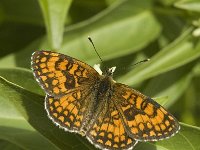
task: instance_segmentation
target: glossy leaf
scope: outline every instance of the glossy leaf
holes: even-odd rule
[[[43,14],[46,26],[49,43],[50,44],[52,49],[59,49],[62,43],[63,34],[64,30],[64,25],[66,16],[71,3],[71,0],[57,0],[59,1],[51,0],[38,0],[39,3],[42,11],[43,11]]]
[[[178,8],[185,9],[186,10],[200,12],[200,4],[199,0],[189,0],[185,1],[180,1],[175,3],[175,6]]]
[[[193,29],[189,29],[183,33],[178,39],[169,45],[154,56],[151,59],[148,63],[141,65],[132,71],[131,71],[119,79],[118,81],[131,85],[131,84],[135,84],[140,82],[149,78],[165,72],[173,69],[192,61],[200,57],[200,42],[196,43],[194,43],[191,39],[191,30]]]
[[[125,1],[119,2],[90,19],[70,27],[66,28],[66,30],[63,39],[63,44],[61,48],[57,52],[63,53],[79,59],[85,61],[93,66],[95,63],[99,62],[99,59],[94,51],[92,46],[89,42],[87,38],[89,35],[92,38],[97,48],[100,55],[102,56],[103,60],[106,60],[126,55],[140,50],[147,45],[159,35],[161,28],[155,17],[150,10],[151,6],[148,0],[144,3],[138,0],[136,1],[127,0]],[[30,67],[30,64],[26,62],[30,62],[31,53],[36,50],[46,49],[47,50],[51,49],[46,39],[42,39],[36,41],[31,45],[18,53],[11,54],[3,58],[0,62],[0,66],[5,63],[7,63],[9,67],[19,66],[20,67]],[[17,59],[19,56],[25,59]],[[148,21],[148,24],[144,23]],[[137,36],[140,35],[140,38]]]

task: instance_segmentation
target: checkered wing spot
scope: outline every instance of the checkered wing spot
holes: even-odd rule
[[[32,67],[35,77],[39,84],[46,92],[45,105],[48,115],[53,122],[66,130],[72,132],[79,132],[86,116],[88,113],[87,107],[93,100],[91,95],[93,88],[92,88],[99,75],[95,69],[84,63],[80,61],[69,56],[64,55],[59,53],[47,51],[35,51],[32,56]]]
[[[86,134],[87,137],[89,141],[97,147],[101,149],[118,150],[132,149],[137,143],[137,141],[130,137],[127,133],[121,117],[119,112],[116,107],[113,101],[110,100],[112,99],[108,99],[107,102],[105,102],[103,109],[95,121],[90,127],[90,128]]]
[[[136,140],[141,141],[155,141],[160,140],[171,137],[172,136],[176,133],[177,133],[180,128],[178,121],[169,112],[156,102],[150,98],[131,88],[126,85],[118,83],[117,82],[114,86],[114,94],[112,98],[112,100],[116,102],[116,105],[121,115],[121,117],[124,123],[126,131],[130,137]]]
[[[96,79],[99,75],[94,68],[93,68],[85,63],[66,55],[54,52],[46,51],[37,51],[33,53],[32,58],[32,67],[34,75],[36,79],[47,94],[54,97],[55,98],[59,98],[73,91],[81,88],[85,88],[89,87],[95,83]]]

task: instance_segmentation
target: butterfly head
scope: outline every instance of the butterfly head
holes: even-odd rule
[[[109,76],[111,76],[112,77],[114,72],[116,68],[116,66],[109,68],[107,68],[103,73],[100,68],[100,64],[96,64],[95,63],[94,68],[100,75]]]
[[[102,74],[106,76],[111,76],[112,77],[114,72],[116,68],[116,66],[106,69],[104,73]]]

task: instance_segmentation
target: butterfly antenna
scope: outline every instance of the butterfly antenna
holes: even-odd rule
[[[149,61],[151,59],[147,59],[140,61],[130,66],[134,66],[139,64],[145,62]],[[126,67],[120,67],[122,68],[118,68],[118,70],[126,70],[128,68]]]
[[[137,65],[141,63],[149,61],[151,59],[147,59],[140,61],[132,65],[133,66]]]
[[[103,61],[100,56],[96,49],[92,40],[88,35],[88,39],[91,43],[96,53],[101,61],[102,63]]]

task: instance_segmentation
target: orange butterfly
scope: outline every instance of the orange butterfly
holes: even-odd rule
[[[44,90],[46,92],[45,107],[49,117],[53,122],[69,132],[76,132],[86,137],[92,144],[101,149],[117,150],[126,149],[131,149],[136,145],[138,141],[155,141],[171,137],[176,133],[177,133],[180,128],[178,121],[160,105],[153,100],[128,86],[120,83],[116,83],[112,77],[115,67],[106,70],[101,75],[101,71],[96,70],[87,64],[81,61],[66,55],[54,52],[46,51],[35,51],[32,56],[32,67],[34,75],[39,84]]]

